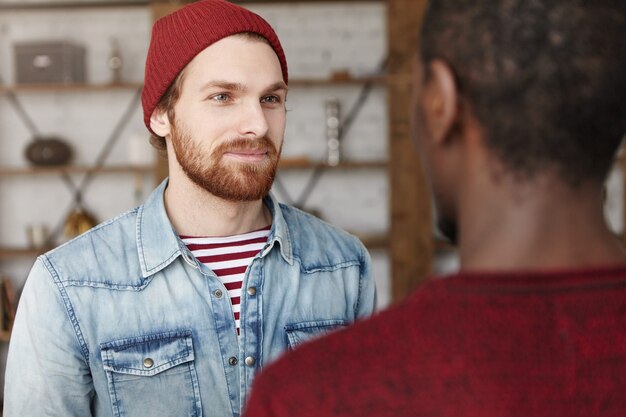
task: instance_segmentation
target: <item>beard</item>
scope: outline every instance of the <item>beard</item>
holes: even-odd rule
[[[236,138],[220,145],[208,155],[199,144],[194,142],[188,133],[183,129],[179,129],[173,124],[171,134],[171,140],[175,155],[183,171],[193,183],[212,194],[227,201],[238,202],[246,202],[259,200],[267,196],[271,188],[275,177],[282,146],[278,149],[268,137],[257,139]],[[255,151],[264,150],[267,156],[264,161],[258,162],[228,161],[223,156],[229,152]]]

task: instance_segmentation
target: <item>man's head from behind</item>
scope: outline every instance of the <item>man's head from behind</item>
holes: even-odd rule
[[[477,123],[485,146],[501,165],[504,172],[520,181],[531,181],[541,175],[553,175],[572,188],[590,181],[603,182],[615,151],[626,129],[626,3],[620,0],[431,0],[424,22],[421,41],[421,80],[417,121],[421,148],[428,154],[428,143],[431,135],[454,136],[463,131],[465,122],[471,119]],[[431,83],[438,83],[455,95],[450,123],[442,128],[431,120],[426,95]],[[439,179],[434,160],[429,163],[435,194],[443,192],[437,189]]]
[[[268,192],[273,178],[284,129],[284,102],[288,77],[284,53],[275,32],[265,20],[248,10],[223,0],[204,0],[191,4],[157,21],[154,26],[146,64],[145,84],[142,97],[145,124],[153,135],[153,144],[162,149],[167,147],[170,158],[170,178],[180,172],[201,187],[222,198],[238,201],[256,199]],[[263,185],[251,186],[258,179]],[[261,156],[265,151],[267,158]]]

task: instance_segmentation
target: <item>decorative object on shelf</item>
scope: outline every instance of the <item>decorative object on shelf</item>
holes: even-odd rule
[[[32,249],[36,249],[43,248],[47,245],[48,241],[48,230],[46,224],[30,224],[26,226],[26,230],[28,241],[29,247]]]
[[[27,146],[25,150],[25,158],[35,166],[58,166],[67,164],[70,160],[73,154],[71,147],[65,141],[58,137],[42,135],[37,127],[18,99],[14,92],[7,90],[6,94],[9,102],[32,135],[33,139]],[[0,84],[4,80],[0,76]]]
[[[110,38],[110,53],[109,58],[107,63],[109,68],[111,72],[111,84],[120,84],[122,81],[122,75],[121,75],[123,64],[123,60],[121,56],[119,44],[118,40],[115,38]]]
[[[337,166],[341,160],[340,127],[339,121],[340,113],[340,104],[338,99],[332,98],[325,101],[326,121],[327,156],[327,163],[331,166]]]
[[[341,69],[343,70],[337,70],[332,73],[330,77],[330,79],[336,82],[344,82],[352,80],[354,78],[350,71],[346,69]]]
[[[61,84],[84,83],[86,79],[85,70],[85,47],[74,43],[65,41],[38,41],[34,42],[22,42],[14,44],[16,84]]]
[[[73,155],[72,149],[67,142],[57,137],[49,136],[36,136],[25,149],[25,157],[30,163],[36,166],[60,166],[68,164]]]
[[[79,204],[68,215],[65,220],[64,227],[64,235],[68,238],[73,238],[89,230],[97,224],[95,217],[89,213]]]

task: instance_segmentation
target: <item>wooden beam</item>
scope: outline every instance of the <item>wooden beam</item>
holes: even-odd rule
[[[410,129],[410,120],[412,81],[411,68],[412,59],[417,50],[419,31],[427,0],[387,0],[387,7],[389,64],[388,97],[389,124],[391,211],[391,234],[390,238],[392,277],[392,301],[397,302],[411,292],[432,270],[434,250],[429,189],[421,167],[421,163],[411,138]]]

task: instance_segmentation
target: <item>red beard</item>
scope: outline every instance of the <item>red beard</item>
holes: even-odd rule
[[[230,201],[236,202],[260,200],[268,194],[274,181],[281,149],[277,149],[272,141],[267,136],[256,140],[239,138],[221,144],[207,157],[201,147],[192,141],[188,134],[183,130],[179,131],[176,127],[172,126],[171,138],[174,151],[177,159],[186,175],[196,184],[217,197]],[[229,152],[246,151],[252,151],[265,150],[268,158],[261,162],[250,163],[239,161],[225,161],[224,154]]]

